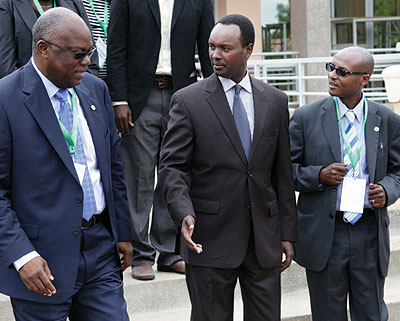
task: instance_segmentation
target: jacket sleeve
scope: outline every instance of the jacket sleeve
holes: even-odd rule
[[[14,23],[13,8],[12,1],[2,0],[0,2],[0,64],[0,79],[16,70],[17,60],[17,51],[16,44]]]
[[[211,64],[208,51],[208,42],[210,33],[214,26],[214,19],[213,8],[211,0],[204,0],[202,15],[198,31],[197,38],[197,42],[198,54],[201,65],[201,69],[204,77],[205,78],[212,74],[213,70]]]

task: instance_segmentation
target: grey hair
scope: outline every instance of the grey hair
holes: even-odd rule
[[[355,46],[351,46],[343,49],[336,54],[343,54],[353,52],[357,54],[359,58],[358,63],[365,69],[359,71],[364,71],[370,74],[372,74],[374,70],[374,59],[371,53],[366,49],[362,47]]]
[[[35,54],[36,46],[37,42],[42,39],[47,40],[53,42],[56,40],[58,34],[62,30],[66,23],[73,23],[73,19],[78,19],[83,21],[79,15],[72,11],[66,8],[59,7],[48,10],[42,15],[38,18],[33,27],[32,32],[33,43],[32,44],[32,50]]]

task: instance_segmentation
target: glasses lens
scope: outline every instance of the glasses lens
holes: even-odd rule
[[[328,72],[332,72],[334,69],[333,65],[330,63],[326,63],[326,71]]]
[[[80,60],[84,58],[88,53],[86,52],[76,52],[74,53],[75,59]]]
[[[347,76],[346,75],[347,73],[345,69],[340,68],[336,68],[336,74],[341,77]]]

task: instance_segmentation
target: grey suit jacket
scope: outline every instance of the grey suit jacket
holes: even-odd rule
[[[320,271],[326,266],[331,250],[334,234],[337,192],[337,186],[320,185],[318,179],[320,170],[334,162],[341,163],[341,151],[339,131],[335,107],[332,96],[295,110],[290,123],[291,153],[293,165],[293,172],[296,190],[300,192],[298,203],[298,231],[299,239],[295,249],[295,260],[301,265],[313,271]],[[387,194],[387,205],[394,203],[400,195],[400,117],[389,109],[372,101],[367,100],[369,108],[365,131],[365,138],[368,168],[370,183],[382,184]],[[389,239],[387,206],[375,210],[378,226],[380,270],[383,276],[387,275],[390,251],[389,246]]]
[[[37,16],[29,0],[0,0],[0,78],[6,76],[27,63],[32,55],[32,28],[37,19]],[[57,0],[57,5],[72,10],[82,17],[90,29],[89,21],[82,3],[80,0]],[[89,71],[93,74],[98,75],[98,57],[96,52],[92,57],[89,67]]]

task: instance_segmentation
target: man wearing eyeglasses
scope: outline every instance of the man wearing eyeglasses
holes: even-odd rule
[[[72,320],[91,321],[129,320],[123,295],[122,271],[131,264],[132,252],[132,232],[124,182],[122,178],[122,162],[119,152],[119,138],[115,125],[111,102],[105,82],[86,72],[94,51],[89,28],[79,16],[66,8],[55,8],[44,13],[33,26],[33,57],[25,66],[0,80],[0,292],[10,296],[16,321]]]
[[[295,110],[290,123],[291,151],[295,185],[300,194],[298,200],[298,241],[295,248],[295,260],[306,269],[313,320],[318,321],[334,320],[338,321],[347,320],[347,298],[350,305],[351,320],[364,321],[370,320],[381,321],[388,319],[388,312],[383,299],[384,282],[388,271],[389,255],[389,239],[387,206],[393,204],[400,195],[400,117],[387,108],[366,98],[362,90],[369,81],[374,68],[374,59],[367,50],[359,47],[350,47],[340,51],[327,66],[329,85],[329,97]]]

